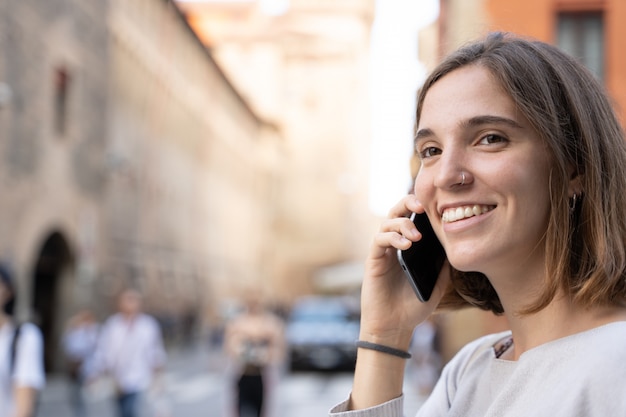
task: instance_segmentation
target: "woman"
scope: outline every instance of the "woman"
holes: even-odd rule
[[[43,345],[41,333],[37,327],[29,322],[19,325],[12,320],[15,289],[11,276],[7,268],[0,264],[0,303],[3,307],[0,311],[0,359],[0,417],[28,417],[34,414],[36,406],[37,392],[43,388],[45,381],[45,375],[43,367]]]
[[[272,407],[268,403],[272,396],[270,395],[272,382],[277,377],[276,372],[284,356],[284,331],[282,323],[275,315],[266,310],[259,295],[250,292],[245,295],[245,310],[228,323],[225,330],[225,341],[224,346],[225,352],[232,362],[232,366],[229,373],[233,383],[234,393],[233,403],[227,413],[239,417],[261,417],[270,415]]]
[[[415,146],[421,162],[412,195],[405,197],[391,210],[370,248],[362,290],[361,342],[356,366],[353,389],[350,398],[330,411],[333,416],[348,410],[365,410],[351,415],[402,416],[402,387],[406,353],[414,327],[428,318],[435,309],[458,308],[470,305],[506,315],[511,331],[485,336],[465,346],[445,367],[435,389],[419,411],[418,416],[626,416],[625,373],[626,307],[626,150],[623,131],[601,86],[585,68],[553,46],[498,33],[460,49],[444,60],[427,79],[418,97]],[[426,213],[446,251],[448,263],[444,266],[429,302],[419,303],[396,260],[396,249],[405,249],[422,237],[408,217],[411,212]]]

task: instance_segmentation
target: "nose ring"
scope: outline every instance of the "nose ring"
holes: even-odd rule
[[[465,174],[463,171],[461,174],[461,181],[460,185],[464,185],[465,183],[465,178],[466,180]]]

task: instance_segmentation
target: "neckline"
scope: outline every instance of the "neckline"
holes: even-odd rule
[[[511,360],[503,359],[502,355],[508,351],[513,344],[513,337],[511,333],[498,339],[492,346],[496,360],[508,362],[517,362],[527,355],[535,351],[546,349],[564,342],[581,337],[584,337],[589,334],[601,331],[606,331],[607,327],[620,326],[626,326],[626,320],[619,320],[611,322],[579,332],[575,333],[552,340],[549,341],[534,347],[522,353],[517,360]]]
[[[507,352],[514,343],[513,337],[512,336],[508,336],[496,342],[493,346],[495,357],[496,359],[500,359],[503,354]]]

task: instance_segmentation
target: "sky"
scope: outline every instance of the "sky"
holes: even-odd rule
[[[395,203],[407,193],[411,183],[409,160],[412,153],[415,98],[416,92],[427,73],[418,60],[418,30],[436,19],[438,12],[438,0],[376,0],[377,9],[372,34],[371,45],[370,80],[372,131],[369,207],[374,214],[384,216]]]

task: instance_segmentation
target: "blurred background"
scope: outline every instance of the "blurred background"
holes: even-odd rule
[[[366,250],[382,216],[408,189],[416,167],[411,155],[414,97],[426,72],[448,51],[491,30],[512,31],[554,43],[580,58],[605,84],[624,121],[626,102],[626,1],[618,0],[258,0],[218,1],[124,0],[0,0],[0,258],[16,272],[18,318],[37,322],[44,334],[46,370],[50,378],[42,399],[42,415],[62,415],[64,361],[59,342],[67,319],[87,305],[102,319],[115,310],[117,292],[132,285],[144,294],[144,309],[159,320],[170,353],[172,407],[189,407],[173,415],[221,415],[217,408],[207,413],[207,404],[222,400],[220,347],[226,322],[242,309],[241,294],[254,290],[288,326],[303,297],[343,299],[348,310],[335,317],[358,321],[358,294]],[[323,413],[350,391],[350,373],[294,373],[286,366],[278,388],[283,415]],[[443,364],[470,338],[507,327],[500,317],[469,310],[436,317],[437,350]],[[426,395],[413,378],[407,385]],[[334,368],[327,358],[319,368]]]

